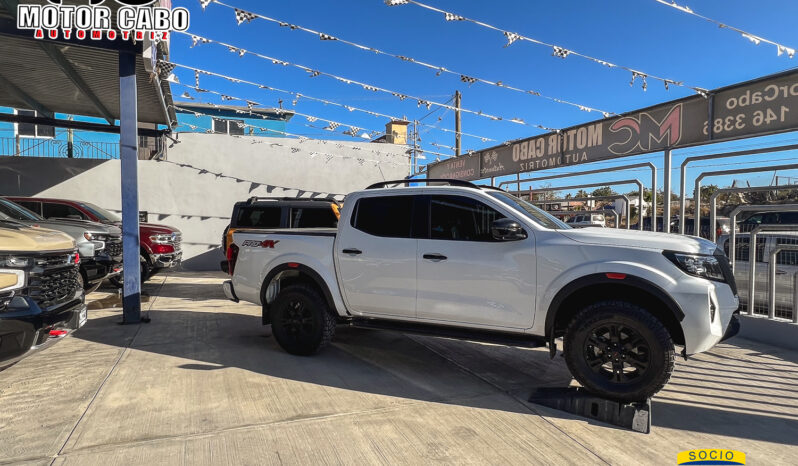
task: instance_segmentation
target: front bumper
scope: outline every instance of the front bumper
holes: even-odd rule
[[[92,284],[97,282],[120,274],[123,269],[122,263],[107,256],[95,256],[95,258],[81,261],[81,270],[84,274],[87,283]]]
[[[739,323],[735,315],[739,308],[739,298],[732,291],[731,287],[727,283],[714,282],[697,278],[691,278],[689,285],[684,282],[678,287],[679,291],[673,294],[685,314],[681,324],[685,339],[685,354],[694,354],[707,351],[724,339],[730,338],[739,331]]]
[[[175,252],[166,254],[153,254],[150,256],[152,263],[155,268],[170,268],[177,267],[182,261],[182,250],[180,250]]]
[[[231,280],[227,280],[222,284],[224,294],[228,299],[237,303],[239,302],[239,298],[235,295],[234,287]]]
[[[75,298],[68,302],[43,311],[32,299],[25,297],[16,297],[13,306],[9,307],[8,311],[0,314],[0,367],[4,367],[13,363],[35,351],[48,347],[58,340],[71,333],[84,325],[87,320],[87,308],[81,291]]]

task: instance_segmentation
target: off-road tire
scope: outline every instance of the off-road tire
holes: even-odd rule
[[[85,281],[83,274],[79,272],[77,275],[78,286],[83,289],[84,295],[90,294],[98,289],[102,283],[102,280],[99,281],[92,285],[88,285]]]
[[[287,286],[279,294],[271,306],[270,313],[273,335],[282,348],[290,354],[305,356],[313,355],[330,343],[335,333],[336,319],[325,300],[315,288],[302,284]]]
[[[626,402],[644,401],[660,391],[668,381],[674,369],[675,353],[672,338],[662,323],[652,314],[640,306],[620,300],[608,300],[589,305],[576,314],[568,325],[564,338],[564,356],[571,373],[583,387],[601,397]],[[613,361],[630,364],[616,372]],[[614,324],[616,337],[614,344],[611,329]],[[640,370],[641,358],[645,363],[645,369]],[[643,344],[634,345],[642,338]],[[603,357],[610,359],[602,364]],[[605,329],[610,332],[602,333]]]

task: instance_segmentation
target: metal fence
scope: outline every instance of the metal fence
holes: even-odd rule
[[[63,158],[69,157],[87,159],[119,159],[119,144],[106,142],[76,141],[70,143],[66,140],[47,138],[29,138],[25,137],[13,138],[0,138],[0,156],[17,156]]]

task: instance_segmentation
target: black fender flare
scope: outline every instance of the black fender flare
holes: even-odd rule
[[[329,288],[323,278],[312,268],[302,264],[290,262],[278,265],[271,269],[264,279],[261,289],[260,294],[262,305],[262,320],[264,325],[270,323],[268,315],[269,306],[266,300],[266,290],[275,277],[281,273],[287,271],[295,271],[302,275],[308,276],[318,287],[321,290],[330,310],[335,312],[336,306]]]
[[[545,335],[549,342],[552,350],[554,346],[554,325],[561,306],[569,297],[585,288],[602,284],[627,286],[635,288],[650,294],[660,300],[680,323],[686,316],[681,308],[672,297],[656,284],[636,276],[625,274],[622,279],[608,277],[607,273],[597,273],[576,278],[563,287],[555,296],[549,305],[546,316],[545,329]]]

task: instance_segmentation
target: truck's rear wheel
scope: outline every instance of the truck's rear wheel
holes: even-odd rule
[[[286,287],[281,291],[271,306],[272,333],[282,348],[292,354],[305,356],[314,354],[329,344],[335,332],[336,319],[330,311],[326,302],[314,288],[306,285],[299,284]]]
[[[641,307],[624,301],[603,301],[588,306],[579,312],[571,321],[566,331],[564,342],[564,353],[567,364],[573,376],[588,390],[602,397],[622,401],[643,401],[658,392],[667,383],[673,370],[675,356],[673,342],[668,331],[658,319]]]

